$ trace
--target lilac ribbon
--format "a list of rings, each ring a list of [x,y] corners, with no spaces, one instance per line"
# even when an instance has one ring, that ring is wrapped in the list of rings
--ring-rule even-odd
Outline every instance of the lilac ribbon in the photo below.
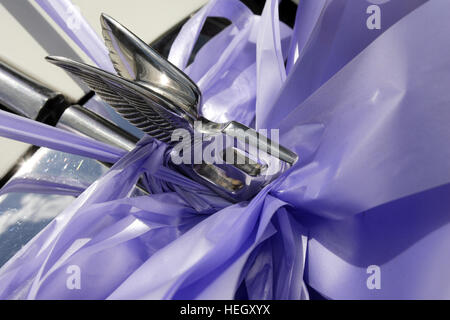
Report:
[[[168,59],[171,62],[179,68],[183,70],[186,68],[188,60],[207,17],[210,16],[220,16],[228,19],[240,30],[244,29],[252,18],[253,14],[243,3],[237,0],[219,1],[221,0],[212,0],[194,15],[181,29],[171,48]]]
[[[450,80],[450,41],[444,31],[450,24],[443,13],[450,9],[450,4],[443,1],[430,1],[417,8],[386,31],[303,103],[297,106],[279,125],[283,142],[305,156],[304,162],[288,176],[281,186],[277,196],[297,208],[301,220],[310,232],[307,278],[308,283],[328,297],[335,298],[393,299],[448,298],[449,277],[447,271],[450,261],[449,251],[442,248],[450,244],[448,200],[450,179],[449,145],[450,131],[447,124],[450,117],[450,97],[447,84]],[[370,290],[367,284],[369,276],[367,269],[373,265],[380,267],[382,288]]]
[[[257,50],[256,62],[257,64],[257,79],[256,108],[256,129],[264,128],[267,129],[269,110],[271,110],[275,101],[276,96],[273,92],[279,92],[286,78],[286,71],[284,65],[284,58],[282,53],[280,33],[280,26],[278,12],[278,1],[272,0],[268,0],[263,10],[261,19],[265,22],[260,24],[261,28],[258,33]]]
[[[382,29],[368,29],[366,25],[367,14],[366,10],[370,3],[366,1],[352,0],[305,0],[300,3],[297,14],[295,34],[293,38],[288,66],[289,75],[294,81],[287,82],[282,90],[280,90],[275,103],[283,106],[283,113],[276,108],[267,109],[268,127],[278,127],[280,120],[287,114],[305,100],[376,39],[382,35],[395,23],[429,0],[391,1],[381,6],[382,24]],[[297,50],[299,57],[295,60]]]

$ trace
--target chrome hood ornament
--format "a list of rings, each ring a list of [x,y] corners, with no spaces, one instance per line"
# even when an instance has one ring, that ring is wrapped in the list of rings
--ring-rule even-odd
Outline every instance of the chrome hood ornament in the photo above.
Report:
[[[201,103],[201,93],[198,87],[189,77],[146,44],[130,31],[107,15],[102,14],[101,19],[104,40],[117,75],[110,73],[89,65],[60,57],[47,57],[48,61],[64,69],[79,78],[128,121],[149,135],[171,146],[173,151],[181,152],[178,141],[172,138],[177,129],[190,133],[188,150],[202,150],[206,144],[203,139],[191,138],[197,136],[219,137],[224,140],[227,147],[217,152],[216,159],[223,159],[226,163],[216,162],[194,161],[194,154],[183,158],[193,160],[176,164],[172,161],[170,165],[197,181],[209,187],[222,196],[234,202],[248,200],[269,183],[297,161],[297,155],[291,151],[268,139],[254,130],[236,121],[220,124],[212,122],[200,116],[197,111]],[[227,143],[230,137],[233,141],[231,146]]]

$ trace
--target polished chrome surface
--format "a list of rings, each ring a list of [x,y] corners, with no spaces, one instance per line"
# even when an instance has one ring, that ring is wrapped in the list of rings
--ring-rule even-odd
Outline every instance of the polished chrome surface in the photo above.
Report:
[[[129,151],[133,149],[138,141],[136,137],[95,113],[82,107],[77,105],[73,105],[65,110],[58,122],[57,127],[79,134],[81,134],[116,147]]]
[[[197,109],[198,105],[200,105],[201,93],[196,84],[181,71],[126,28],[110,17],[102,13],[101,18],[102,31],[105,43],[109,51],[111,60],[117,73],[124,78],[135,81],[164,97],[171,102],[167,107],[175,107],[173,111],[177,113],[179,108],[193,119],[198,118]]]
[[[43,107],[47,104],[49,100],[56,98],[59,94],[41,85],[34,80],[1,61],[0,62],[0,104],[6,108],[13,112],[31,119],[37,119],[39,113]]]
[[[101,20],[105,42],[110,52],[110,57],[118,74],[118,76],[91,66],[62,57],[47,57],[48,61],[66,70],[81,79],[106,102],[131,123],[153,137],[169,144],[173,144],[172,133],[179,128],[185,129],[192,134],[195,130],[207,136],[228,136],[240,142],[232,147],[241,152],[246,161],[244,166],[236,163],[214,164],[203,163],[194,165],[184,164],[175,166],[193,179],[203,183],[230,200],[239,201],[249,199],[270,182],[297,161],[297,155],[250,128],[235,121],[221,124],[212,122],[199,116],[197,110],[201,103],[201,92],[192,80],[123,26],[108,16],[102,15]],[[262,164],[249,161],[252,157],[259,158],[262,154]],[[246,152],[252,147],[257,149],[256,155]],[[193,126],[197,121],[202,123],[200,131]],[[202,143],[193,139],[188,143]]]

